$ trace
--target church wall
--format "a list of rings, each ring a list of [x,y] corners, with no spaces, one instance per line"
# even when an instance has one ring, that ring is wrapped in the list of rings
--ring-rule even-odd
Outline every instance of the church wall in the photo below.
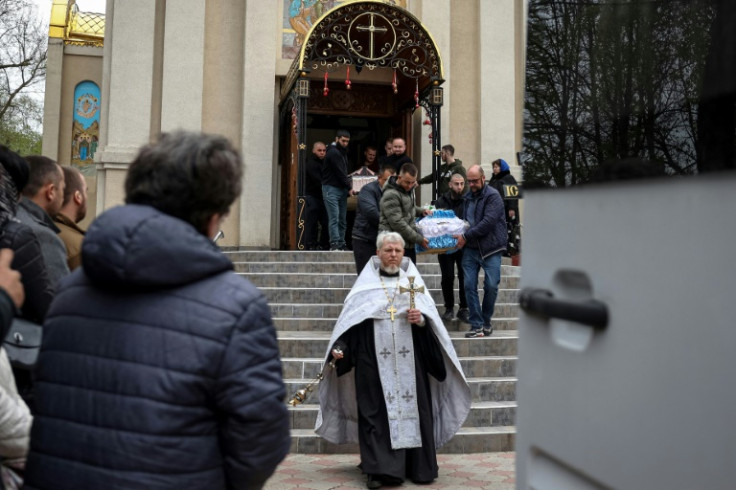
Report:
[[[106,17],[105,78],[103,87],[103,137],[98,155],[98,176],[102,188],[97,200],[100,211],[122,202],[124,175],[138,148],[157,136],[160,131],[182,128],[226,135],[240,149],[246,166],[242,198],[235,204],[223,227],[226,237],[220,245],[276,249],[279,245],[280,181],[278,126],[279,88],[292,60],[282,58],[287,32],[283,0],[223,0],[218,2],[149,0],[108,0]],[[521,138],[524,1],[494,0],[408,0],[407,5],[431,33],[440,50],[445,69],[445,103],[442,110],[442,144],[452,143],[466,167],[481,161],[490,175],[490,161],[501,156],[513,166]],[[422,124],[425,112],[421,109],[414,115],[414,155],[424,176],[431,166],[429,127]],[[59,153],[69,153],[69,138],[58,138]],[[53,136],[45,136],[44,146],[53,144]],[[50,58],[49,75],[55,76]]]

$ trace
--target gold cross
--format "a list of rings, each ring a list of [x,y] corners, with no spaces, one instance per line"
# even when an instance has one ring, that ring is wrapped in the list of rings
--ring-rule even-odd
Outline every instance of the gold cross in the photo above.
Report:
[[[390,318],[393,323],[394,320],[394,314],[398,311],[394,305],[390,305],[386,311],[389,313],[390,313]]]
[[[415,293],[419,292],[424,294],[425,290],[424,286],[416,286],[414,283],[415,276],[407,276],[409,283],[408,287],[402,286],[399,287],[402,294],[408,292],[410,295],[410,309],[415,309]]]

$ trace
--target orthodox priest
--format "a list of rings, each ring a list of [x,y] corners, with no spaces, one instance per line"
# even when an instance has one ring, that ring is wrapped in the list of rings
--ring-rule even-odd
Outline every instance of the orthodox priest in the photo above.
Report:
[[[320,436],[336,444],[359,442],[362,471],[367,474],[367,488],[379,488],[383,485],[398,485],[408,478],[416,483],[431,483],[438,475],[436,449],[450,440],[463,423],[470,409],[470,391],[448,334],[414,264],[404,257],[404,240],[397,232],[387,232],[377,235],[377,254],[368,262],[348,295],[332,335],[326,356],[326,363],[333,362],[335,369],[327,369],[319,388],[320,408],[315,430]]]

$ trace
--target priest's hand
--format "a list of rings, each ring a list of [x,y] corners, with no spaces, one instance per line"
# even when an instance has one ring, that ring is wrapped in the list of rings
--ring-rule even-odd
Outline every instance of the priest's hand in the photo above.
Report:
[[[425,320],[423,315],[419,309],[413,309],[409,308],[407,312],[407,317],[409,322],[416,325],[421,326],[425,326]]]
[[[339,348],[333,348],[331,352],[334,359],[338,360],[343,358],[345,356],[344,355],[343,351]]]

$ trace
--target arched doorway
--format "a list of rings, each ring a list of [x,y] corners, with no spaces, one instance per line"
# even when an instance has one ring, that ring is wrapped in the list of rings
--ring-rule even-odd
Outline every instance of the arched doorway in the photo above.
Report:
[[[314,141],[333,142],[336,129],[352,129],[351,157],[358,160],[362,153],[361,146],[371,143],[381,148],[387,136],[403,136],[407,141],[407,152],[411,157],[414,141],[411,122],[414,111],[423,106],[432,127],[432,167],[435,171],[440,165],[440,110],[443,99],[442,85],[444,78],[440,54],[431,36],[418,19],[404,9],[381,1],[366,0],[344,4],[326,13],[312,26],[282,85],[280,107],[281,223],[281,248],[303,250],[305,162]],[[436,182],[432,190],[433,197],[436,192]]]

